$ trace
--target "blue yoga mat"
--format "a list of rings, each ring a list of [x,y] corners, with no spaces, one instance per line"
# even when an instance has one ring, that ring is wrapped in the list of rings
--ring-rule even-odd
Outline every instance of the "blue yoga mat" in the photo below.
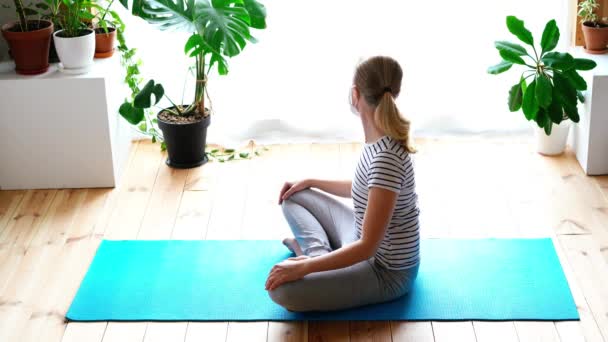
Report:
[[[273,303],[264,288],[265,279],[272,266],[291,255],[279,241],[103,241],[67,314],[67,318],[74,321],[171,321],[346,320],[576,320],[580,318],[551,239],[491,239],[473,240],[451,239],[422,240],[420,270],[411,293],[398,300],[387,303],[330,313],[292,313]]]

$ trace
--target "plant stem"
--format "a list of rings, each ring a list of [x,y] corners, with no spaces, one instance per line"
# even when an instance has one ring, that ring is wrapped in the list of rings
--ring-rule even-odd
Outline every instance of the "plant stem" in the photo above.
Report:
[[[536,59],[535,57],[534,61],[537,65],[539,62],[539,57],[537,52],[533,44],[532,47],[532,48],[534,52]]]
[[[201,115],[205,116],[205,106],[204,95],[206,83],[205,66],[205,57],[204,53],[199,53],[196,57],[196,78],[195,101],[196,107]]]
[[[114,1],[115,0],[110,0],[112,1],[109,1],[108,5],[105,10],[102,17],[101,17],[100,21],[103,21],[109,10]]]
[[[22,32],[24,32],[28,31],[27,22],[22,2],[21,0],[14,0],[15,7],[17,14],[19,18],[20,28]]]

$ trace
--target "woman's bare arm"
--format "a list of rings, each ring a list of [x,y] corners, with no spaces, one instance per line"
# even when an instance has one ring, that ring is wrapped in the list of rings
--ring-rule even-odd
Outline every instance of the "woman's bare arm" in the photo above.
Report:
[[[341,197],[350,198],[351,196],[352,180],[328,180],[312,179],[308,179],[310,187],[316,188],[325,192]]]

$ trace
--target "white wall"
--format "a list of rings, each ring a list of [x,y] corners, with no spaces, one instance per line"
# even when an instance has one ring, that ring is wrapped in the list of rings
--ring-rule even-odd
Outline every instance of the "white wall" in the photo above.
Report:
[[[520,74],[514,71],[498,76],[488,75],[485,69],[501,60],[493,45],[495,40],[517,41],[508,31],[505,24],[505,15],[516,15],[524,20],[538,43],[545,24],[549,19],[556,18],[562,34],[560,50],[568,47],[568,0],[500,0],[489,2],[485,0],[455,1],[451,0],[421,1],[375,0],[306,0],[305,5],[294,0],[264,0],[268,10],[268,30],[254,33],[260,43],[248,47],[242,54],[230,60],[230,73],[227,77],[210,76],[209,87],[215,110],[210,137],[214,141],[221,141],[230,136],[237,140],[255,137],[261,140],[296,140],[300,138],[359,139],[361,134],[356,118],[350,114],[347,98],[355,65],[360,58],[378,54],[390,55],[399,60],[404,68],[404,87],[399,99],[400,108],[412,121],[415,128],[422,134],[524,132],[532,129],[521,113],[509,113],[507,106],[508,89],[519,80]],[[127,34],[131,45],[137,46],[143,59],[145,73],[164,84],[167,92],[179,102],[189,60],[182,53],[186,36],[168,32],[160,32],[134,18],[127,18],[129,26]],[[189,82],[186,89],[189,95],[191,86]]]

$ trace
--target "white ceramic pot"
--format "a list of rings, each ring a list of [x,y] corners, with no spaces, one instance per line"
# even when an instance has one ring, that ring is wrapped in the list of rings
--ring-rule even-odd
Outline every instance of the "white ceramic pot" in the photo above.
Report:
[[[549,156],[563,153],[566,147],[568,135],[571,124],[571,120],[564,120],[559,125],[553,124],[551,135],[547,136],[543,129],[535,125],[536,146],[538,153]]]
[[[54,41],[58,56],[63,68],[67,71],[77,72],[79,71],[86,72],[93,63],[93,59],[95,51],[95,35],[93,30],[87,29],[87,34],[79,37],[61,37],[62,29],[53,34]]]

